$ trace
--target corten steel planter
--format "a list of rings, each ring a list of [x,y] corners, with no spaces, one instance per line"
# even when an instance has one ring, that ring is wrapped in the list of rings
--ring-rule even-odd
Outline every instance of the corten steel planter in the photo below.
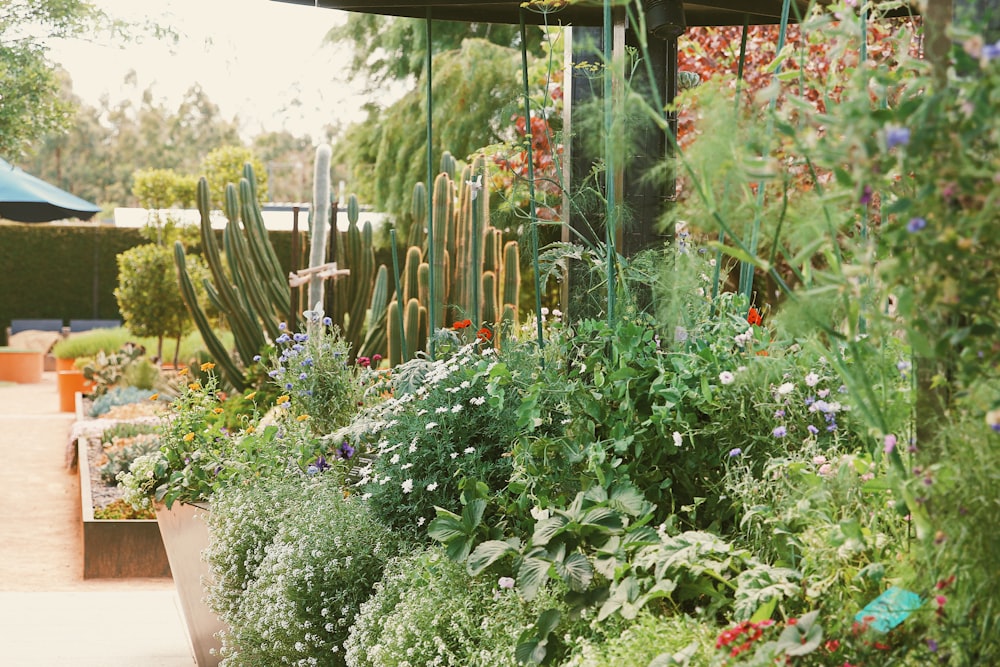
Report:
[[[197,662],[199,667],[217,667],[220,661],[221,642],[216,636],[225,626],[203,600],[205,596],[205,588],[202,582],[210,576],[208,565],[200,556],[209,544],[209,530],[203,515],[210,510],[206,507],[199,507],[175,502],[169,510],[163,504],[156,507],[157,520]]]
[[[90,471],[88,460],[88,438],[80,438],[77,443],[78,466],[80,483],[84,547],[84,578],[148,578],[171,577],[171,572],[156,519],[99,520],[94,518],[94,513]]]

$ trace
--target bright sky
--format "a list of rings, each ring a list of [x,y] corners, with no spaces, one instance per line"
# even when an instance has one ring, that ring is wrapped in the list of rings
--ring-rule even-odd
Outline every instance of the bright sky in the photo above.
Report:
[[[94,106],[105,93],[112,102],[138,98],[150,86],[155,98],[174,111],[186,90],[197,82],[227,119],[238,116],[245,136],[252,136],[263,130],[286,130],[318,139],[324,125],[358,121],[364,117],[360,107],[366,102],[361,85],[348,82],[345,70],[349,55],[345,47],[320,44],[328,29],[346,20],[345,12],[264,0],[161,0],[155,3],[132,0],[91,0],[110,15],[130,21],[150,20],[173,28],[182,35],[178,45],[149,38],[122,48],[105,40],[94,43],[79,40],[51,42],[50,56],[71,74],[75,94]],[[128,71],[135,70],[138,80],[135,86],[123,83]]]

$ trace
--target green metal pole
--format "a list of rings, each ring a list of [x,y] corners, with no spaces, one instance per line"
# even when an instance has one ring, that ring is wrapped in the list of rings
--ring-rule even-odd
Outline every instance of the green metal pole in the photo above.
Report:
[[[524,17],[524,10],[522,7],[519,11],[522,66],[522,75],[525,121],[525,130],[527,142],[527,161],[529,196],[529,206],[532,240],[532,256],[534,279],[536,326],[536,337],[540,349],[543,345],[543,336],[541,306],[541,285],[539,265],[537,208],[533,162],[533,140],[531,124],[530,99],[525,22]]]
[[[614,273],[616,197],[614,178],[616,166],[614,161],[612,132],[613,128],[613,69],[612,56],[613,26],[610,0],[603,0],[603,56],[605,64],[604,75],[604,121],[605,139],[604,152],[605,164],[606,214],[605,229],[606,251],[607,307],[607,316],[609,324],[613,324],[616,306],[615,301]]]
[[[426,166],[426,181],[432,196],[427,197],[428,211],[428,225],[427,229],[429,273],[428,318],[428,355],[434,360],[435,305],[436,301],[435,276],[433,201],[433,185],[434,181],[433,164],[433,124],[432,120],[433,106],[433,94],[432,59],[433,55],[432,38],[432,9],[428,6],[425,24],[426,44],[426,132],[427,159]]]

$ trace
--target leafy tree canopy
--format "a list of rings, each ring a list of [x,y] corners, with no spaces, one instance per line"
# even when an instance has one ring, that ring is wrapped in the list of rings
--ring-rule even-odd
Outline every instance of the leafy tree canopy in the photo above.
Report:
[[[425,67],[426,49],[426,30],[424,20],[393,17],[362,13],[350,13],[346,23],[331,30],[325,39],[330,43],[347,42],[353,46],[350,67],[352,74],[366,74],[373,90],[388,82],[420,77]],[[520,43],[518,25],[435,21],[432,28],[433,50],[435,54],[460,48],[464,39],[479,38],[503,47],[512,47]],[[537,29],[527,30],[528,48],[534,54],[540,53],[541,34]]]

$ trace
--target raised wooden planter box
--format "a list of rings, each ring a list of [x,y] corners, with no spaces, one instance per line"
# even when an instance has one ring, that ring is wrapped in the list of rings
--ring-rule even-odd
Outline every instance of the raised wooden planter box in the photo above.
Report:
[[[171,577],[171,572],[156,519],[98,520],[94,518],[90,471],[86,438],[80,438],[77,443],[78,468],[80,481],[84,547],[84,578],[146,578]]]
[[[36,383],[41,382],[44,368],[44,355],[41,351],[35,350],[6,347],[0,347],[0,381],[20,383]]]

